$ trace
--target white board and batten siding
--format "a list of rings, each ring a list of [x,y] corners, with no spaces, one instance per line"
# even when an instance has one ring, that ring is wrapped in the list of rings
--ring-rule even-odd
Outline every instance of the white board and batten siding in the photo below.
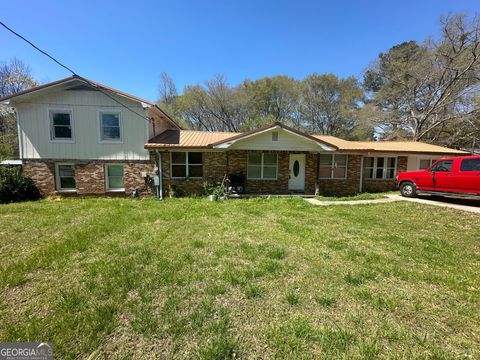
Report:
[[[15,103],[19,125],[20,154],[22,159],[72,159],[87,160],[91,159],[106,160],[149,160],[149,152],[144,149],[144,145],[148,139],[148,127],[147,120],[123,107],[99,91],[77,90],[61,90],[57,92],[34,96]],[[74,139],[72,143],[64,143],[51,141],[49,111],[54,109],[71,110],[72,114],[74,131]],[[99,135],[100,128],[99,115],[100,110],[113,110],[121,112],[121,124],[122,142],[116,143],[101,142]],[[118,98],[121,103],[126,105],[138,113],[146,116],[146,110],[142,108],[141,104],[125,98]]]

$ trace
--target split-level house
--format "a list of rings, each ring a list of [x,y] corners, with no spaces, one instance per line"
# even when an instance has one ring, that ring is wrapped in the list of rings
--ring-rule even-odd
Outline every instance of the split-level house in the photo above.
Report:
[[[426,168],[435,160],[444,156],[466,155],[463,151],[412,141],[349,141],[332,136],[310,134],[276,123],[246,132],[215,132],[184,130],[155,104],[112,88],[78,76],[72,76],[0,99],[0,103],[13,107],[17,114],[20,154],[24,173],[30,176],[45,195],[67,193],[84,194],[133,193],[161,195],[171,191],[181,194],[198,194],[203,192],[203,183],[207,181],[219,181],[227,174],[243,174],[246,178],[245,189],[248,194],[286,194],[291,193],[345,195],[394,189],[394,180],[398,172]]]

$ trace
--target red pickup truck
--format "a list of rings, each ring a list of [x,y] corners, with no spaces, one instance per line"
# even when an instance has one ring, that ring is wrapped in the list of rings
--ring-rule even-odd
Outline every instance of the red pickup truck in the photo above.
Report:
[[[429,193],[437,195],[471,195],[480,196],[480,156],[462,156],[464,157],[443,158],[438,160],[425,170],[402,172],[397,175],[396,180],[402,196],[407,197],[414,197],[420,192]]]

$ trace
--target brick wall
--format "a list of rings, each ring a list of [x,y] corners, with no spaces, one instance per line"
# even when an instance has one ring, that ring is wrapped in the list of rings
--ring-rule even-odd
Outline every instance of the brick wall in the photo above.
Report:
[[[348,155],[347,166],[347,179],[319,179],[318,184],[319,194],[329,196],[344,196],[353,195],[359,192],[360,181],[361,167],[361,155]]]
[[[125,161],[127,162],[115,161],[85,160],[23,160],[23,170],[26,175],[32,178],[43,195],[48,195],[57,194],[55,182],[55,163],[73,163],[75,166],[75,176],[77,195],[89,195],[94,194],[98,195],[107,193],[105,182],[105,163],[118,163],[124,165],[124,181],[126,194],[131,194],[136,187],[142,194],[146,195],[154,192],[153,181],[154,163],[149,161]],[[145,171],[150,177],[146,179],[141,178],[141,171]]]
[[[23,173],[28,176],[31,177],[42,194],[45,195],[51,194],[55,192],[55,169],[54,162],[48,161],[37,161],[23,160]]]
[[[106,194],[105,185],[105,163],[120,163],[124,165],[125,194],[131,194],[136,187],[143,195],[154,193],[153,176],[155,165],[154,161],[132,161],[66,160],[24,160],[24,173],[33,179],[43,194],[48,195],[56,193],[55,180],[55,162],[75,163],[75,171],[77,194],[81,195],[94,194]],[[162,153],[163,185],[164,195],[167,196],[169,189],[173,189],[178,195],[191,195],[203,193],[203,182],[208,181],[221,181],[225,174],[242,172],[247,175],[247,160],[248,152],[235,150],[224,152],[204,152],[203,158],[204,168],[204,175],[202,179],[170,179],[170,154],[166,152]],[[307,153],[306,158],[305,194],[314,194],[317,190],[320,195],[351,195],[359,192],[359,186],[361,159],[361,155],[348,155],[348,162],[347,179],[317,179],[318,169],[318,154]],[[257,194],[288,194],[288,180],[289,155],[296,152],[278,152],[278,180],[247,180],[246,189],[248,193]],[[376,192],[396,189],[393,180],[373,180],[363,179],[363,192]],[[399,156],[397,164],[398,172],[407,170],[407,156]],[[140,175],[145,171],[150,177],[145,179]]]
[[[290,154],[302,153],[300,152],[282,152],[276,152],[278,155],[278,171],[277,180],[251,180],[247,179],[246,184],[246,192],[252,194],[286,194],[290,192],[288,188]],[[237,173],[241,171],[246,175],[247,174],[248,158],[248,151],[233,150],[235,151],[228,151],[228,173]],[[315,190],[317,167],[317,154],[306,154],[305,183],[305,194],[313,194]]]
[[[171,188],[177,195],[190,195],[203,193],[203,182],[209,180],[221,180],[225,174],[237,173],[242,172],[247,175],[248,151],[240,150],[232,150],[225,152],[205,152],[203,156],[204,168],[204,179],[170,179],[170,156],[168,152],[162,153],[163,187],[166,196]],[[305,194],[314,194],[317,188],[320,194],[327,195],[352,195],[359,192],[359,185],[361,161],[361,155],[349,155],[348,162],[347,179],[323,179],[317,180],[318,168],[318,154],[306,153],[305,183]],[[252,194],[289,194],[288,185],[289,156],[298,152],[278,152],[278,175],[277,180],[246,180],[246,192]]]
[[[153,180],[154,172],[155,165],[153,161],[133,161],[129,162],[124,162],[124,174],[125,192],[130,195],[136,188],[143,195],[155,194],[155,188]],[[146,172],[149,176],[147,179],[142,178],[142,172]]]
[[[393,179],[386,180],[380,179],[363,179],[363,192],[381,192],[397,190],[399,188],[395,184],[395,180]],[[406,156],[399,156],[397,159],[397,173],[407,171],[407,167],[408,157]]]
[[[170,179],[170,152],[162,152],[161,155],[162,160],[163,182],[163,190],[164,196],[168,196],[170,191],[179,196],[199,195],[204,193],[203,187],[203,183],[207,181],[221,181],[226,173],[227,163],[226,152],[203,152],[203,179]]]

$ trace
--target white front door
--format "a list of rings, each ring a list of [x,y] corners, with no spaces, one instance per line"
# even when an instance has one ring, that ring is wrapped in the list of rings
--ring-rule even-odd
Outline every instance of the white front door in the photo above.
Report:
[[[289,178],[288,189],[291,190],[303,191],[305,187],[305,154],[290,154],[289,169]]]

